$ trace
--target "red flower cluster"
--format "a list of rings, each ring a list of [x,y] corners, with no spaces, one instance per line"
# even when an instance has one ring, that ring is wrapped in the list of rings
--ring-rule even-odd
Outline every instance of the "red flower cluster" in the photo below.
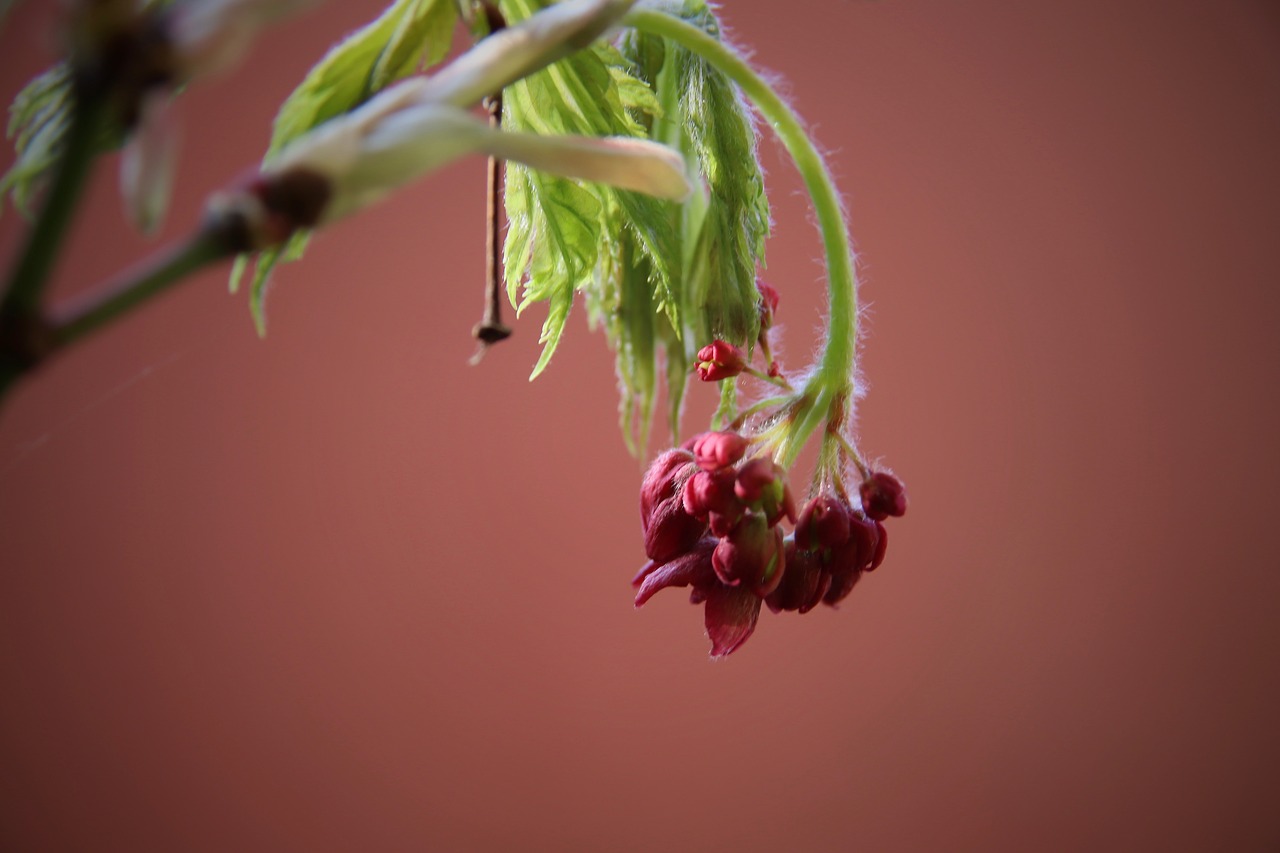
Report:
[[[773,613],[791,609],[805,614],[821,602],[834,607],[849,594],[864,572],[875,570],[883,560],[888,541],[881,522],[868,519],[832,493],[824,493],[811,500],[802,512],[793,536],[787,540],[788,572],[783,584],[766,600]]]
[[[640,503],[647,555],[651,558],[632,582],[639,586],[635,605],[642,605],[659,590],[671,586],[692,586],[691,602],[705,604],[705,619],[714,657],[728,654],[742,644],[754,630],[762,602],[783,583],[786,558],[783,533],[778,524],[785,517],[795,522],[795,509],[784,471],[769,458],[742,460],[750,442],[734,432],[707,432],[696,437],[683,448],[666,451],[651,466],[642,485]]]
[[[862,485],[863,512],[829,491],[811,499],[797,518],[785,471],[769,458],[758,457],[742,461],[750,441],[734,432],[708,432],[660,455],[649,468],[641,488],[640,504],[646,553],[650,559],[633,580],[639,587],[635,601],[637,608],[667,586],[692,587],[690,602],[705,605],[705,622],[714,657],[730,654],[747,640],[756,626],[762,602],[774,612],[793,609],[804,614],[821,602],[834,606],[848,595],[864,571],[873,571],[883,561],[887,539],[881,519],[905,513],[906,497],[900,482],[885,472],[874,473]],[[795,523],[794,535],[784,536],[779,524],[785,518]]]

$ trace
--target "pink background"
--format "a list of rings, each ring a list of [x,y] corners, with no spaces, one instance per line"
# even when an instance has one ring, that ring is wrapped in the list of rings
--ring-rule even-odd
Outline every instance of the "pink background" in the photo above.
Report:
[[[613,850],[1275,850],[1280,843],[1279,551],[1280,13],[1269,0],[732,2],[724,17],[761,63],[782,75],[842,177],[872,309],[861,442],[909,483],[913,508],[893,529],[889,561],[837,611],[770,617],[731,660],[709,664],[699,611],[671,592],[634,613],[627,581],[642,559],[636,505],[640,469],[619,440],[611,357],[578,308],[550,372],[529,385],[541,310],[477,369],[466,366],[481,305],[483,162],[472,159],[329,231],[276,281],[267,340],[257,340],[242,296],[228,297],[221,270],[202,275],[77,349],[17,390],[0,412],[0,848],[7,850]],[[233,77],[194,88],[185,100],[185,166],[167,237],[193,223],[203,197],[259,158],[275,107],[322,49],[379,4],[341,2],[271,35]],[[776,220],[768,277],[782,292],[788,364],[803,362],[822,302],[818,245],[796,176],[766,145]],[[100,169],[56,280],[57,295],[72,294],[149,249],[121,223],[112,159]],[[0,32],[0,96],[5,102],[50,56],[53,3],[27,0]],[[0,217],[0,254],[13,257],[21,220]],[[710,395],[699,387],[685,430],[698,429]]]

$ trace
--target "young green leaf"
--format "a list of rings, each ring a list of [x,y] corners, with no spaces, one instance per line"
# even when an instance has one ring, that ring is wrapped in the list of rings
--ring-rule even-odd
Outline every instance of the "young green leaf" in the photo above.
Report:
[[[510,166],[506,195],[508,233],[504,256],[506,284],[513,303],[523,281],[521,308],[540,300],[552,301],[535,376],[544,369],[562,335],[574,292],[584,292],[594,325],[602,326],[616,354],[624,437],[633,451],[643,446],[653,405],[658,360],[665,361],[673,431],[677,425],[690,362],[699,345],[718,337],[751,347],[759,332],[756,268],[762,264],[769,220],[752,118],[734,85],[701,58],[663,39],[632,33],[617,48],[602,44],[565,59],[507,89],[504,115],[508,126],[543,133],[646,136],[679,148],[703,186],[681,205],[589,184],[577,184]],[[673,13],[718,37],[719,25],[705,1],[685,0]],[[540,7],[536,0],[503,0],[502,8],[509,18],[518,20]]]
[[[588,291],[595,304],[606,304],[601,288],[617,288],[620,282],[608,279],[608,255],[618,252],[621,239],[635,239],[637,251],[654,271],[652,282],[668,311],[678,312],[678,301],[670,298],[670,262],[674,249],[672,204],[646,196],[599,185],[556,178],[509,164],[506,197],[508,232],[504,257],[507,288],[512,301],[524,281],[524,294],[518,303],[520,310],[534,302],[550,299],[553,305],[543,332],[544,351],[532,374],[534,378],[546,367],[560,339],[575,291]],[[630,65],[615,48],[602,43],[572,55],[506,89],[504,96],[504,123],[508,128],[552,135],[620,136],[647,137],[647,129],[642,120],[661,111],[649,86],[631,74]],[[543,6],[533,0],[504,0],[500,6],[510,22],[524,19]]]
[[[447,54],[457,16],[455,0],[396,0],[377,18],[339,43],[328,52],[283,103],[274,121],[272,137],[264,161],[269,163],[288,143],[329,120],[350,111],[395,82],[439,62]],[[264,301],[270,275],[279,262],[299,259],[305,251],[308,236],[299,232],[283,247],[261,251],[254,259],[254,272],[250,289],[250,308],[260,333],[265,329]],[[234,266],[229,282],[234,293],[248,265],[243,259]]]
[[[757,136],[752,118],[735,85],[704,60],[679,46],[666,45],[666,58],[674,75],[686,151],[694,158],[708,189],[706,212],[699,225],[686,294],[690,325],[698,339],[696,346],[718,337],[750,347],[759,332],[758,293],[755,283],[757,267],[763,264],[765,242],[770,230],[769,209],[757,152]],[[718,37],[720,27],[708,5],[700,0],[685,0],[680,17]]]

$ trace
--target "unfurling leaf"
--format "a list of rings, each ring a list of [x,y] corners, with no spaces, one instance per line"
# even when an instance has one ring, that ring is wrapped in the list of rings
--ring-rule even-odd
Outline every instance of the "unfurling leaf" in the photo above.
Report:
[[[719,337],[749,349],[760,332],[756,270],[763,262],[769,219],[752,118],[732,82],[699,57],[660,38],[632,33],[617,47],[598,44],[506,89],[504,116],[508,126],[548,134],[635,135],[672,145],[684,153],[690,173],[701,176],[701,187],[682,204],[509,167],[506,200],[509,226],[504,256],[507,290],[514,303],[523,282],[520,310],[541,299],[553,302],[543,334],[544,351],[533,374],[543,371],[562,334],[574,292],[584,291],[593,324],[602,326],[616,354],[623,434],[632,452],[642,452],[653,409],[658,361],[664,361],[674,433],[693,355],[699,347]],[[717,36],[718,22],[704,1],[687,0],[672,13]],[[502,11],[515,21],[540,8],[536,0],[502,0]]]
[[[697,234],[688,277],[689,325],[697,338],[695,348],[718,337],[739,345],[752,346],[759,332],[758,291],[755,284],[757,268],[763,264],[765,242],[770,228],[769,209],[757,152],[757,137],[752,119],[736,87],[705,60],[675,45],[666,45],[666,71],[674,75],[686,151],[695,160],[708,192],[704,217],[685,232]],[[686,0],[680,16],[711,34],[719,36],[719,24],[703,0]]]
[[[639,252],[651,261],[656,271],[652,284],[665,294],[669,286],[668,265],[673,252],[672,203],[594,183],[571,181],[509,164],[505,203],[509,223],[504,262],[508,292],[521,311],[535,301],[552,300],[553,308],[542,333],[544,349],[532,377],[544,371],[559,341],[575,291],[596,289],[591,297],[599,304],[609,255],[616,252],[625,232],[640,238]],[[650,87],[630,73],[629,64],[616,49],[602,43],[569,56],[507,88],[504,93],[504,126],[549,135],[647,137],[640,116],[659,109]],[[531,0],[504,0],[500,6],[509,21],[524,20],[544,5]],[[524,281],[523,298],[514,299]]]

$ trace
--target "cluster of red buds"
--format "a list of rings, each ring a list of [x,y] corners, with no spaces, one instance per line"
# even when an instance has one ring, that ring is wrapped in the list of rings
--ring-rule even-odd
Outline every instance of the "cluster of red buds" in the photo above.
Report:
[[[782,583],[765,601],[774,613],[790,609],[805,614],[822,602],[833,607],[847,597],[864,572],[874,571],[883,561],[887,547],[887,533],[882,521],[887,517],[904,515],[907,497],[899,480],[885,472],[875,472],[860,487],[861,506],[856,508],[834,490],[827,490],[811,499],[802,510],[793,535],[786,540],[787,573]]]
[[[883,559],[886,542],[881,518],[905,512],[905,494],[896,478],[880,471],[863,482],[862,506],[856,509],[833,493],[816,496],[797,514],[785,471],[767,456],[746,457],[751,441],[739,433],[726,431],[701,433],[682,447],[664,451],[651,465],[641,486],[640,507],[648,561],[635,578],[637,608],[667,586],[692,587],[691,603],[705,605],[705,622],[714,657],[726,655],[738,648],[753,632],[763,603],[773,611],[792,610],[806,612],[821,602],[834,606],[847,595],[863,572],[875,569]],[[780,525],[784,519],[795,525],[794,535],[785,536]]]

